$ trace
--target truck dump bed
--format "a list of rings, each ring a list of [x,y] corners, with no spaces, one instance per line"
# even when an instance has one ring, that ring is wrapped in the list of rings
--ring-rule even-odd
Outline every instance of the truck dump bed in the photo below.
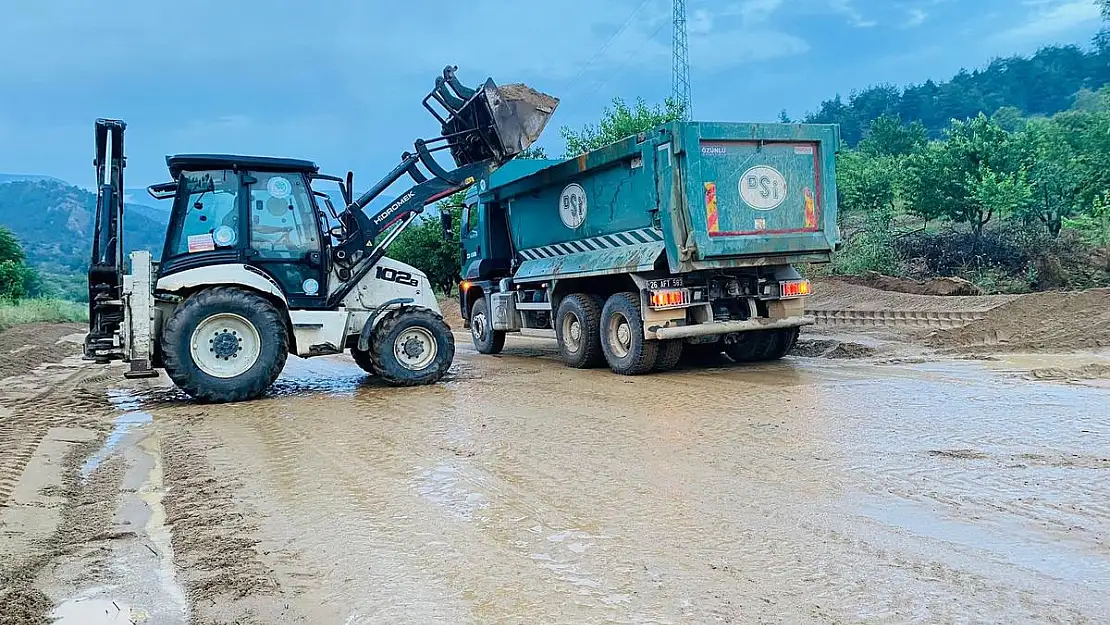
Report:
[[[479,187],[481,202],[498,204],[505,211],[516,265],[515,281],[522,281],[664,269],[674,273],[703,269],[828,261],[839,238],[836,221],[835,154],[840,138],[835,125],[674,122],[566,161],[522,161],[510,163]]]

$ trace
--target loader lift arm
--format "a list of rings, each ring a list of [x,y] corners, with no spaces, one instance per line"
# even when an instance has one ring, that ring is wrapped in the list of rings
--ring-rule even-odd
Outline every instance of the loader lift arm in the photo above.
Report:
[[[448,66],[436,81],[435,88],[423,99],[423,105],[441,123],[441,136],[431,140],[417,139],[414,143],[415,153],[404,152],[400,164],[358,198],[350,202],[340,216],[345,235],[334,251],[336,263],[341,267],[342,287],[329,296],[329,305],[338,304],[385,254],[389,246],[423,211],[426,206],[467,188],[484,174],[499,167],[528,147],[538,138],[558,103],[557,99],[522,85],[509,85],[499,88],[490,78],[476,90],[463,87],[456,77],[457,67]],[[365,210],[374,199],[406,174],[415,184],[386,207],[369,216]],[[449,150],[456,165],[455,169],[447,170],[436,161],[434,152]],[[399,221],[400,225],[375,244],[376,239]],[[431,105],[434,100],[444,111]]]

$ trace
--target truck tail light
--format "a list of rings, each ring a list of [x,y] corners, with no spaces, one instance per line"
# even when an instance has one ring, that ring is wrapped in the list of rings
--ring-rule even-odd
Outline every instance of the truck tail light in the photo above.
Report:
[[[691,303],[691,298],[690,289],[667,289],[650,291],[650,304],[652,308],[657,309],[672,308],[686,306]]]
[[[780,282],[780,298],[794,298],[806,296],[811,293],[811,285],[809,280],[793,280]]]

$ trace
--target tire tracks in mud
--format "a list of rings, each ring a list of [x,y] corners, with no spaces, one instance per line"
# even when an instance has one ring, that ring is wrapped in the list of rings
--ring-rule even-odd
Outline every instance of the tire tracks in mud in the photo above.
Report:
[[[16,374],[0,380],[0,490],[0,519],[7,519],[15,525],[0,524],[0,538],[6,558],[0,564],[0,622],[27,625],[50,622],[47,616],[54,604],[37,585],[40,576],[61,559],[81,560],[82,576],[93,583],[105,575],[106,542],[122,537],[110,531],[115,508],[114,492],[123,470],[119,459],[110,459],[85,481],[80,478],[79,465],[102,444],[109,428],[112,409],[103,391],[88,381],[92,370],[79,364],[59,364],[52,362],[80,352],[80,347],[57,339],[57,335],[74,333],[70,325],[36,327],[17,327],[0,335],[0,347],[10,343],[13,333],[18,341],[32,341],[34,346],[2,360],[2,372]],[[14,512],[12,497],[25,477],[26,470],[50,432],[69,430],[92,433],[74,440],[52,439],[53,443],[68,444],[59,469],[60,485],[48,486],[38,492],[54,503],[25,503],[21,506],[47,506],[57,508],[57,525],[41,540],[29,543],[19,538],[25,531],[45,528],[23,528]]]

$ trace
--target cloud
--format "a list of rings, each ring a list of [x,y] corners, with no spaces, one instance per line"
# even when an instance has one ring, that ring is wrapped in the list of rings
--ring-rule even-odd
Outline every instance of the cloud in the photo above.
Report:
[[[828,0],[829,8],[835,12],[842,14],[846,17],[850,25],[859,28],[869,28],[879,25],[876,20],[865,18],[861,12],[855,7],[852,0]]]
[[[1101,18],[1099,7],[1091,0],[1026,0],[1023,5],[1033,8],[1027,14],[1023,23],[999,34],[997,38],[1008,40],[1043,40],[1060,35],[1078,27],[1098,22]]]
[[[745,0],[734,7],[733,11],[742,17],[745,24],[754,24],[762,22],[770,18],[783,4],[783,0]]]
[[[928,13],[920,8],[912,8],[908,10],[909,15],[902,25],[903,28],[914,28],[923,24],[928,19]]]

